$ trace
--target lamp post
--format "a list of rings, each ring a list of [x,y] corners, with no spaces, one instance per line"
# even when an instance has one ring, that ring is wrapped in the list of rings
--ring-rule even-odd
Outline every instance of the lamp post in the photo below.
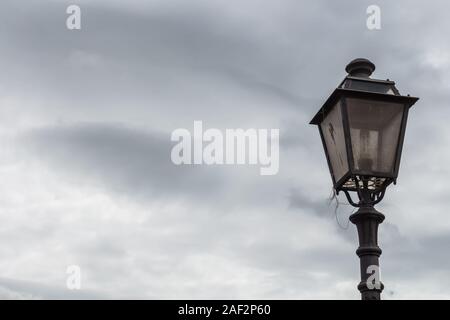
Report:
[[[336,193],[343,192],[351,205],[358,208],[357,212],[350,216],[350,221],[358,227],[359,247],[356,252],[360,259],[361,282],[357,285],[363,300],[379,300],[383,287],[379,279],[379,258],[382,252],[378,245],[378,225],[384,221],[385,216],[373,207],[382,200],[386,189],[392,183],[396,184],[409,109],[419,98],[400,95],[393,81],[373,79],[369,77],[375,69],[375,65],[367,59],[355,59],[345,67],[348,74],[323,105],[309,124],[318,125],[334,187]],[[351,194],[356,194],[358,200],[354,200]]]

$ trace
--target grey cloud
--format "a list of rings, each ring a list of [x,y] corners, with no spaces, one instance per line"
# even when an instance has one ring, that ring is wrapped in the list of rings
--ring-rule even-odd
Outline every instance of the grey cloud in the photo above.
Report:
[[[68,166],[75,170],[85,179],[94,179],[118,194],[131,195],[137,198],[183,196],[189,195],[202,198],[214,196],[223,189],[223,179],[210,168],[197,166],[176,166],[170,159],[171,149],[175,142],[170,141],[170,134],[152,133],[119,125],[91,124],[86,123],[72,126],[56,126],[32,130],[19,139],[28,155],[32,154],[39,159],[49,162],[56,169]]]
[[[98,293],[87,291],[70,290],[62,287],[53,287],[40,283],[31,281],[27,281],[5,278],[1,277],[0,280],[0,300],[27,300],[58,299],[67,299],[71,300],[86,299],[97,299],[106,298],[106,295],[99,295]]]
[[[345,74],[344,65],[355,57],[368,57],[378,65],[374,77],[395,79],[401,91],[422,98],[411,112],[398,187],[391,187],[381,207],[388,217],[380,229],[387,290],[395,291],[391,297],[406,297],[392,285],[411,285],[411,290],[419,295],[420,284],[410,282],[410,276],[430,284],[424,294],[430,296],[439,291],[449,295],[443,284],[448,277],[448,260],[444,252],[449,240],[445,235],[447,206],[445,180],[448,175],[447,129],[450,65],[445,0],[425,4],[419,1],[377,1],[382,11],[382,30],[370,31],[365,27],[366,9],[373,2],[285,1],[272,2],[246,1],[238,6],[228,1],[79,1],[83,13],[82,31],[70,32],[65,27],[65,9],[71,1],[3,1],[0,13],[3,58],[0,62],[0,132],[2,181],[8,181],[2,190],[0,218],[8,227],[0,235],[11,244],[0,251],[0,259],[11,261],[16,268],[0,267],[0,273],[15,268],[10,277],[22,278],[21,273],[44,275],[69,257],[82,263],[92,286],[106,292],[141,297],[286,297],[334,297],[340,289],[329,284],[352,284],[339,296],[357,298],[354,286],[357,281],[356,232],[352,225],[345,231],[338,227],[327,199],[331,183],[316,129],[306,123]],[[212,127],[280,127],[281,136],[281,164],[279,176],[262,178],[248,169],[174,166],[170,160],[170,132],[177,127],[190,128],[198,118]],[[1,297],[28,298],[68,297],[66,292],[54,289],[51,284],[27,284],[3,279]],[[423,229],[415,207],[434,214]],[[31,270],[17,267],[21,261],[41,261]],[[100,199],[86,191],[85,185],[94,185]],[[340,207],[339,217],[344,223],[348,207]],[[45,252],[43,245],[54,250],[53,261]],[[419,235],[407,234],[405,230],[424,229]],[[12,259],[14,250],[20,249],[20,259]],[[36,217],[35,224],[28,226],[31,217]]]

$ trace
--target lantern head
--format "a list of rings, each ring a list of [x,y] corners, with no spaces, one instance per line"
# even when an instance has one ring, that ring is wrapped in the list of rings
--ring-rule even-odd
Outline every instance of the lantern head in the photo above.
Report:
[[[369,77],[375,69],[375,65],[367,59],[355,59],[347,65],[346,70],[348,74],[323,105],[310,123],[318,126],[324,148],[334,187],[336,191],[359,191],[365,189],[375,192],[383,191],[390,183],[395,182],[398,175],[401,154],[409,108],[416,102],[418,98],[400,95],[393,81],[373,79]]]

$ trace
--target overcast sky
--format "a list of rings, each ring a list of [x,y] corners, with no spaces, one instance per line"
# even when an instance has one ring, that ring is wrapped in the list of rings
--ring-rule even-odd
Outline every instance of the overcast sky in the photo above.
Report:
[[[380,228],[381,268],[385,299],[427,298],[450,298],[450,200],[447,182],[450,177],[450,107],[450,55],[448,1],[375,1],[157,0],[22,1],[2,0],[0,7],[0,287],[0,298],[21,298],[312,299],[358,299],[359,266],[356,229],[347,223],[352,207],[341,205],[335,217],[334,205],[329,205],[331,182],[317,129],[307,124],[329,94],[345,75],[344,66],[355,57],[367,57],[376,64],[375,78],[395,80],[401,93],[421,97],[410,113],[398,185],[390,187],[379,210],[387,216]],[[202,120],[206,128],[280,128],[280,170],[276,176],[261,176],[256,166],[174,166],[170,160],[171,132],[178,128],[193,129],[193,120]],[[82,290],[73,291],[66,289],[66,267],[77,264],[82,270]],[[72,3],[81,6],[82,30],[66,29],[66,7]],[[381,7],[381,30],[366,29],[366,8],[373,3]]]

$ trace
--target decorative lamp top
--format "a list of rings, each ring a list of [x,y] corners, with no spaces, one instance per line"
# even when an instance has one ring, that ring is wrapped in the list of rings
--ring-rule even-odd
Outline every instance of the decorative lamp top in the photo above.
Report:
[[[362,58],[358,58],[353,60],[347,65],[345,69],[347,73],[351,76],[358,77],[369,78],[375,69],[375,65],[370,61],[367,59]]]

